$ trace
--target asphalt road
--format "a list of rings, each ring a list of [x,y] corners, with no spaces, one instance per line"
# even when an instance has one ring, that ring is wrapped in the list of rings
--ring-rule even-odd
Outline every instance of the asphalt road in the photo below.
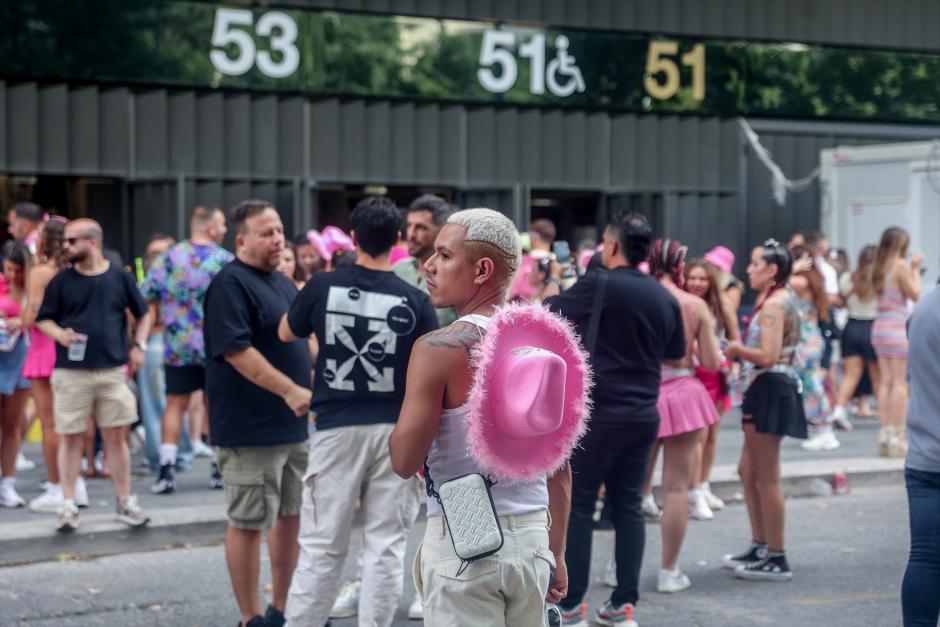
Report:
[[[743,626],[758,625],[892,626],[900,624],[899,589],[908,549],[906,497],[902,487],[862,488],[847,496],[792,500],[787,502],[789,557],[796,576],[790,584],[741,582],[720,566],[721,554],[741,549],[749,537],[743,505],[730,506],[709,523],[691,523],[680,565],[694,582],[692,589],[674,596],[654,592],[660,552],[659,526],[649,525],[638,618],[642,626]],[[239,617],[229,586],[222,546],[127,554],[87,561],[50,562],[0,569],[0,625],[61,626],[167,625],[182,626],[234,626]],[[601,582],[613,540],[611,532],[596,532],[592,586],[587,600],[593,610],[610,594]],[[408,580],[395,626],[417,625],[403,618],[414,589]],[[408,547],[411,560],[424,527],[418,524]],[[355,619],[333,621],[334,627],[353,627]],[[267,591],[268,574],[263,572],[263,594]],[[350,558],[347,570],[351,571],[356,561]]]

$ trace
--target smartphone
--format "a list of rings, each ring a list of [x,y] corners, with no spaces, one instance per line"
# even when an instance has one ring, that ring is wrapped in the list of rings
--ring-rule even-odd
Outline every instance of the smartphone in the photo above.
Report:
[[[567,241],[561,240],[553,242],[553,252],[555,255],[557,262],[561,264],[566,264],[570,261],[571,255],[570,247]]]

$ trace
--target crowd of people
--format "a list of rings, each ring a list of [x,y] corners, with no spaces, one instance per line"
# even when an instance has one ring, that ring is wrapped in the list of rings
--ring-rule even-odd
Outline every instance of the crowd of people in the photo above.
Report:
[[[88,498],[83,476],[107,471],[115,486],[117,519],[134,528],[149,522],[131,489],[130,436],[139,420],[154,494],[173,495],[177,473],[199,455],[211,458],[208,489],[224,489],[229,523],[224,550],[243,626],[324,625],[331,619],[359,615],[361,625],[390,625],[402,594],[407,540],[426,491],[428,527],[412,571],[418,593],[407,613],[432,625],[489,624],[586,626],[592,536],[599,498],[609,510],[617,540],[606,580],[614,592],[591,619],[602,625],[634,626],[647,519],[659,520],[663,539],[657,591],[675,594],[693,585],[679,565],[688,519],[709,520],[725,505],[709,488],[721,418],[739,406],[745,440],[738,465],[752,534],[743,552],[725,554],[723,562],[741,580],[788,581],[794,576],[786,557],[779,447],[784,436],[803,439],[807,451],[833,451],[841,446],[836,432],[879,410],[878,455],[907,455],[907,321],[921,291],[921,261],[903,228],[891,228],[859,253],[856,268],[817,231],[795,234],[786,245],[770,238],[748,252],[747,283],[757,298],[745,308],[746,284],[734,276],[735,253],[720,245],[693,259],[678,240],[655,236],[644,216],[630,213],[613,217],[599,242],[583,242],[573,254],[548,220],[536,220],[523,235],[502,214],[486,209],[459,210],[438,196],[424,195],[403,211],[385,197],[367,197],[352,210],[349,234],[332,225],[287,239],[277,209],[262,200],[245,200],[230,211],[196,206],[184,242],[156,233],[147,244],[139,282],[104,245],[102,227],[90,219],[65,220],[24,202],[10,210],[0,286],[0,507],[26,507],[14,484],[23,431],[32,415],[40,422],[47,479],[44,493],[27,504],[34,512],[58,514],[58,531],[75,531]],[[499,547],[467,554],[453,487],[468,475],[482,478],[476,487],[459,486],[466,500],[485,490]],[[258,587],[262,534],[270,555],[273,600],[262,614]],[[362,535],[357,580],[341,582],[353,533]],[[919,482],[935,481],[936,459],[922,449]],[[662,449],[661,503],[652,496],[653,474]],[[230,227],[234,230],[234,254],[221,246]]]

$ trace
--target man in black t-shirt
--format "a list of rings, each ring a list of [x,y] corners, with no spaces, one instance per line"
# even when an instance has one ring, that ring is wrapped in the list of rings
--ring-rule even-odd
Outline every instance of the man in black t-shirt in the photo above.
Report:
[[[212,441],[218,448],[218,459],[225,486],[229,524],[226,536],[226,559],[244,626],[283,624],[283,611],[289,582],[296,562],[302,480],[307,458],[307,418],[311,392],[307,387],[312,366],[306,341],[280,342],[277,333],[278,323],[298,293],[292,282],[276,271],[284,248],[283,224],[275,208],[263,200],[247,200],[232,208],[230,220],[236,230],[236,259],[224,266],[213,279],[204,298],[204,332],[207,362],[206,385]],[[267,531],[273,583],[272,602],[263,618],[260,614],[258,582],[261,531]]]
[[[569,290],[548,300],[549,307],[572,321],[583,338],[587,338],[592,314],[600,315],[596,344],[588,348],[596,382],[593,394],[594,407],[589,430],[571,459],[573,478],[571,515],[568,528],[566,559],[569,575],[568,596],[560,603],[566,619],[576,615],[588,587],[594,510],[600,486],[606,483],[606,493],[612,509],[616,538],[617,586],[608,605],[598,611],[600,620],[626,620],[638,599],[638,582],[645,540],[644,517],[640,510],[641,492],[651,449],[656,440],[659,423],[657,404],[663,362],[684,357],[686,344],[680,309],[674,298],[653,279],[636,268],[648,255],[653,234],[644,216],[630,213],[616,216],[604,232],[603,267],[589,272]],[[601,272],[607,277],[601,310],[592,312]]]
[[[56,430],[62,436],[59,462],[64,504],[57,527],[60,532],[71,532],[78,528],[78,510],[75,503],[75,489],[80,467],[87,422],[92,412],[100,429],[117,497],[117,520],[133,527],[141,527],[149,522],[131,491],[130,458],[127,443],[127,426],[137,421],[136,400],[127,385],[125,364],[132,374],[142,366],[152,320],[131,276],[105,259],[102,253],[103,231],[98,223],[87,219],[80,219],[67,224],[62,248],[72,266],[56,275],[48,284],[36,320],[41,331],[56,341],[56,366],[51,376]],[[127,310],[136,318],[135,345],[127,351]]]
[[[300,534],[301,553],[290,590],[286,614],[290,625],[324,625],[338,592],[358,500],[364,528],[360,624],[390,626],[402,592],[406,543],[419,506],[418,479],[401,480],[391,468],[387,443],[399,413],[404,395],[407,366],[415,340],[437,327],[437,317],[427,295],[391,273],[390,251],[400,235],[401,217],[396,205],[386,198],[369,197],[360,202],[351,214],[352,237],[356,247],[356,265],[312,276],[280,324],[280,336],[285,342],[314,334],[319,344],[312,409],[316,415],[316,431],[311,439]]]

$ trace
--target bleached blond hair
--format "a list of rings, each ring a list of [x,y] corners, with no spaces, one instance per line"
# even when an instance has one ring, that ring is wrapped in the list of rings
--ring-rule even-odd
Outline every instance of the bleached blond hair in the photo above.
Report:
[[[456,212],[450,216],[447,222],[466,228],[464,239],[465,243],[480,245],[480,252],[486,256],[492,256],[496,252],[497,260],[505,264],[507,273],[507,280],[511,278],[519,268],[521,256],[521,242],[518,231],[512,221],[503,214],[488,208],[474,208]]]

